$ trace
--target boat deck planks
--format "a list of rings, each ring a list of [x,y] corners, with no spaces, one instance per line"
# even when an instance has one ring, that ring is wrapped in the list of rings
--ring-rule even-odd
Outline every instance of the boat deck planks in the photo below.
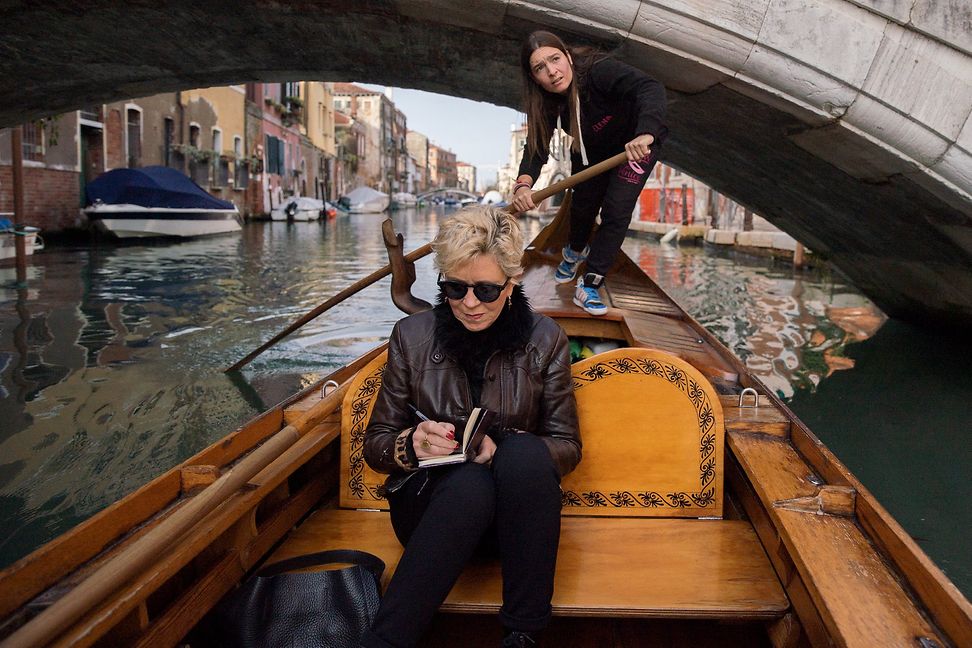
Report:
[[[528,268],[523,279],[523,286],[535,310],[557,319],[573,318],[579,321],[589,320],[589,327],[599,323],[619,322],[621,331],[626,331],[632,346],[640,346],[662,350],[687,360],[709,377],[731,382],[738,380],[738,373],[708,341],[698,335],[689,323],[680,318],[678,308],[649,282],[632,280],[629,273],[621,272],[618,277],[611,276],[604,291],[608,312],[603,318],[594,318],[581,311],[573,302],[574,284],[557,284],[553,277],[555,266],[551,263],[539,263]],[[623,304],[640,303],[644,308],[631,309]],[[657,301],[659,305],[656,309],[648,305]],[[628,270],[627,264],[622,264],[622,270]]]
[[[644,281],[644,272],[626,255],[622,254],[608,280],[605,285],[609,297],[616,306],[628,311],[648,313],[681,319],[683,315],[680,309],[671,298],[660,289],[655,283]]]
[[[790,607],[784,592],[749,524],[743,521],[708,520],[563,517],[554,599],[554,614],[564,616],[629,616],[645,618],[718,618],[747,620],[779,618]],[[268,560],[268,564],[297,555],[335,548],[356,548],[376,554],[386,562],[385,585],[397,565],[402,549],[393,532],[388,513],[324,508],[307,519]],[[441,609],[448,612],[497,613],[502,601],[500,567],[496,559],[471,563],[455,585]],[[631,552],[617,551],[618,547],[644,547],[636,564],[631,562]]]

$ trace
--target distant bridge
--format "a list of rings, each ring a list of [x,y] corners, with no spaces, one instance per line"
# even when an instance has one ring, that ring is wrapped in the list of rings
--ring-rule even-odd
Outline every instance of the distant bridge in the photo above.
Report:
[[[436,188],[418,195],[417,198],[424,199],[431,197],[437,194],[452,194],[461,197],[467,197],[479,200],[480,196],[478,195],[459,188]]]

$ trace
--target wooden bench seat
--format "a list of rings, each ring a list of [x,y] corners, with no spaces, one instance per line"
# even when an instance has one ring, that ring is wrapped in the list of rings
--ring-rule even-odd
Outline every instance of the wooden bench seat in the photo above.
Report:
[[[742,521],[718,520],[564,517],[562,527],[553,602],[554,615],[659,618],[728,618],[750,620],[770,619],[781,616],[789,605],[750,524]],[[273,557],[273,561],[322,550],[352,547],[376,554],[386,562],[386,584],[403,551],[393,533],[388,512],[322,509],[301,525]],[[442,606],[443,612],[496,613],[501,605],[501,579],[498,561],[491,561],[469,565]]]
[[[758,620],[780,618],[789,607],[788,599],[750,523],[722,519],[724,427],[720,398],[702,373],[678,357],[656,350],[625,347],[589,358],[571,367],[585,454],[579,467],[562,481],[563,518],[553,603],[555,615],[576,616]],[[387,563],[386,583],[402,555],[378,487],[385,477],[371,471],[362,458],[363,436],[384,369],[384,354],[363,367],[348,389],[342,413],[340,508],[318,510],[290,535],[268,562],[331,548],[357,548],[379,555]],[[501,576],[497,561],[469,564],[443,605],[443,611],[478,613],[496,612],[501,604]]]

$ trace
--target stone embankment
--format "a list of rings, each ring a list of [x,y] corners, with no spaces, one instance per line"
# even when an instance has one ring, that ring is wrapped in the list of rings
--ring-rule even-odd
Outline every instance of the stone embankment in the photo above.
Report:
[[[703,225],[679,225],[668,223],[632,221],[628,230],[628,235],[643,238],[652,238],[674,243],[702,244],[707,243],[719,248],[738,251],[763,256],[770,256],[784,258],[792,258],[799,244],[794,238],[784,232],[773,229],[758,229],[751,231],[744,231],[725,229],[718,229]]]

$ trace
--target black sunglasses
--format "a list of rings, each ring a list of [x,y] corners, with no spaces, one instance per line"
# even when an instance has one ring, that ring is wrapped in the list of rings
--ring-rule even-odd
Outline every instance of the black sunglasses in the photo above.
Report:
[[[469,289],[472,288],[474,295],[480,302],[489,303],[496,301],[505,287],[510,281],[509,277],[502,285],[486,282],[478,282],[474,284],[468,284],[458,281],[443,279],[440,273],[438,281],[438,285],[448,299],[455,300],[461,300],[465,298]]]

